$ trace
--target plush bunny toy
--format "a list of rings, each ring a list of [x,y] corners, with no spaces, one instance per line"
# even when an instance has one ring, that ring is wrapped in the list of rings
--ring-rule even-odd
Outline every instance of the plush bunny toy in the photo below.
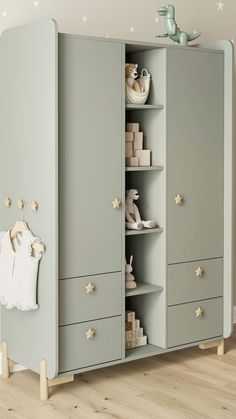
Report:
[[[129,264],[128,265],[126,260],[125,271],[125,288],[128,289],[132,289],[137,287],[137,284],[136,284],[134,275],[130,273],[133,271],[132,263],[133,261],[133,255],[131,255]]]

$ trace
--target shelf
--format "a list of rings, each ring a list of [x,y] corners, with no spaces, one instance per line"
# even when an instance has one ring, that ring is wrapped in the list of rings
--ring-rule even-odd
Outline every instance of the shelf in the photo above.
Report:
[[[147,109],[154,110],[163,109],[163,105],[151,105],[145,104],[141,105],[135,104],[126,104],[126,110],[149,110]]]
[[[126,229],[126,236],[136,235],[151,234],[155,233],[159,233],[163,232],[163,228],[153,228],[151,229],[145,228],[141,230],[130,230]]]
[[[138,359],[147,357],[152,356],[166,352],[166,350],[157,346],[150,344],[149,344],[135,348],[130,349],[126,349],[125,361],[130,361]]]
[[[163,291],[163,287],[155,285],[137,281],[137,288],[133,289],[127,289],[126,292],[126,297],[151,293],[155,293],[157,292],[159,293]]]
[[[142,171],[161,171],[163,170],[163,166],[134,166],[132,167],[126,166],[125,170],[128,172],[132,172],[137,171],[137,172]]]

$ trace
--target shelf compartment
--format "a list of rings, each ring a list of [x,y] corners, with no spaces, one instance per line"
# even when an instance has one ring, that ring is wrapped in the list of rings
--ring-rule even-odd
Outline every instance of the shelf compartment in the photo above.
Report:
[[[132,172],[149,171],[161,171],[163,170],[163,166],[136,166],[130,167],[132,166],[126,166],[125,170],[128,172]]]
[[[130,349],[126,349],[125,356],[125,361],[130,361],[142,358],[153,356],[159,354],[165,353],[167,351],[166,350],[157,346],[150,344],[149,344],[135,348]]]
[[[163,291],[163,287],[151,284],[136,281],[137,285],[138,286],[134,289],[127,289],[125,293],[127,298],[128,297],[138,295],[140,295],[152,293],[159,293]]]
[[[155,110],[159,110],[163,109],[164,106],[162,105],[151,105],[145,104],[141,105],[135,104],[126,104],[126,110]]]
[[[155,228],[149,229],[145,228],[141,230],[132,230],[126,229],[126,233],[125,231],[126,236],[140,235],[147,234],[159,233],[163,232],[163,228]]]

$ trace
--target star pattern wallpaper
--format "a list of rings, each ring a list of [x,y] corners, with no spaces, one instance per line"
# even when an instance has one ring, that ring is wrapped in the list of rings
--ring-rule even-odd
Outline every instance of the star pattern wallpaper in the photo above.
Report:
[[[57,21],[60,32],[116,38],[152,42],[161,42],[166,43],[171,41],[154,37],[164,32],[164,19],[157,16],[157,10],[160,6],[172,3],[176,9],[176,21],[180,28],[188,32],[195,30],[203,33],[195,42],[213,41],[223,39],[228,39],[236,43],[236,0],[230,0],[132,0],[0,0],[0,33],[8,28],[51,17]],[[234,304],[236,304],[236,286],[235,288]],[[236,170],[234,169],[234,178],[236,181]],[[236,240],[236,222],[234,236]],[[236,155],[236,150],[233,157],[235,161]],[[236,218],[236,212],[234,208],[234,215]],[[236,84],[234,88],[236,94]]]

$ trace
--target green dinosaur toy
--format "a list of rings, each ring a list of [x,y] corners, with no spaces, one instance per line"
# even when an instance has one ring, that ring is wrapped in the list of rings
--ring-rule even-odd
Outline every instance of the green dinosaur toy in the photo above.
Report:
[[[187,46],[188,42],[193,40],[200,36],[201,34],[200,32],[194,31],[192,33],[188,33],[180,30],[175,21],[175,7],[172,5],[166,5],[168,6],[163,6],[158,9],[158,15],[161,16],[165,16],[165,23],[166,33],[161,35],[158,35],[158,37],[162,37],[164,38],[168,37],[172,40],[173,40],[175,44],[178,44],[183,46]]]

